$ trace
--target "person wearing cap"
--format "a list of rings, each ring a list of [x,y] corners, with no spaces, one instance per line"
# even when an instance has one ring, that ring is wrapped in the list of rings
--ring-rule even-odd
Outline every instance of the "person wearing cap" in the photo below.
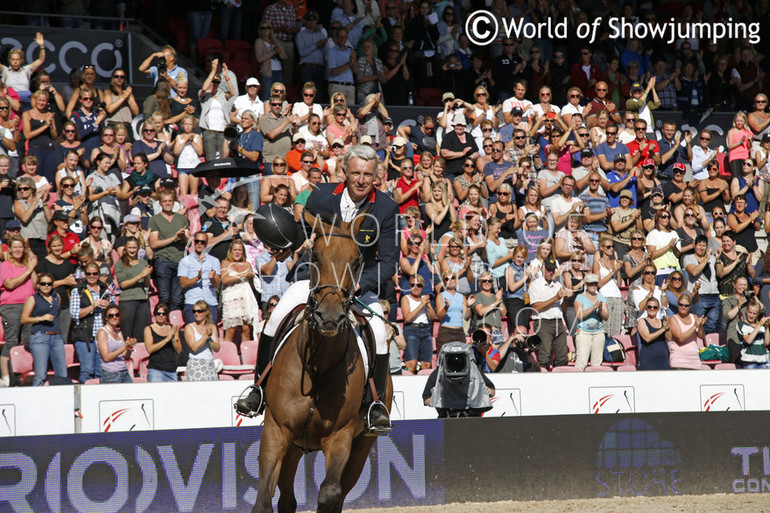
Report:
[[[632,194],[632,207],[636,209],[637,203],[636,199],[637,187],[637,179],[635,175],[635,170],[632,169],[630,173],[626,172],[627,155],[617,154],[614,160],[614,168],[606,175],[610,184],[610,188],[607,194],[610,207],[615,207],[619,206],[619,195],[622,190],[629,190]]]
[[[639,82],[633,82],[631,86],[630,97],[625,104],[627,111],[637,113],[637,119],[643,119],[652,130],[655,125],[651,111],[660,108],[661,103],[655,87],[656,83],[654,75],[648,82],[646,88]],[[651,93],[653,99],[649,99]]]
[[[74,233],[68,230],[71,219],[68,213],[63,210],[55,210],[51,219],[54,229],[48,236],[46,240],[46,247],[54,233],[60,236],[64,245],[62,253],[62,257],[67,259],[74,264],[77,262],[76,255],[80,248],[80,238]]]
[[[321,90],[325,91],[325,56],[324,51],[329,38],[326,29],[318,23],[318,13],[314,8],[306,13],[303,26],[295,37],[295,42],[299,56],[300,82],[307,84],[311,82]]]
[[[670,204],[672,211],[681,204],[684,192],[684,190],[688,187],[688,183],[684,179],[686,172],[686,168],[684,164],[680,163],[675,163],[672,168],[673,176],[672,180],[665,182],[662,186],[666,202]],[[654,163],[650,164],[647,165],[654,165]]]
[[[542,263],[542,275],[536,278],[531,284],[529,290],[530,303],[535,312],[534,316],[535,321],[534,330],[540,336],[541,344],[538,353],[538,364],[543,368],[547,368],[551,360],[551,352],[555,353],[555,361],[554,366],[562,366],[568,364],[567,330],[563,322],[562,301],[564,297],[571,297],[573,293],[570,289],[564,288],[556,278],[557,262],[550,257]]]
[[[612,215],[609,220],[609,226],[613,234],[614,246],[619,259],[622,260],[631,248],[631,238],[635,230],[643,230],[642,217],[642,213],[640,209],[631,207],[631,203],[633,199],[630,191],[625,190],[620,192],[619,201],[619,206],[612,209]],[[654,199],[658,195],[657,202],[662,205],[662,191],[658,186],[653,192]],[[651,216],[654,217],[654,210]]]
[[[421,153],[425,151],[429,151],[435,156],[437,155],[436,124],[435,118],[431,115],[427,115],[422,120],[419,126],[413,126],[405,125],[398,128],[398,135],[408,140],[411,145],[414,152]],[[445,97],[450,94],[453,99],[453,93],[445,93]]]
[[[599,276],[593,273],[588,273],[583,280],[586,289],[575,298],[575,314],[577,322],[577,329],[575,338],[576,356],[576,368],[584,371],[590,361],[591,366],[602,366],[605,337],[603,321],[609,320],[609,312],[606,300],[602,294],[598,293],[599,285]]]
[[[246,82],[246,94],[237,97],[233,102],[229,115],[230,122],[240,124],[242,115],[247,110],[253,112],[256,119],[263,115],[265,111],[265,107],[263,102],[258,95],[260,88],[260,83],[258,79],[254,77],[250,77]]]
[[[453,118],[454,130],[445,134],[441,145],[440,154],[447,162],[447,167],[444,173],[449,177],[454,178],[462,173],[462,164],[465,157],[469,157],[474,159],[479,156],[479,151],[473,138],[469,134],[465,132],[466,124],[465,116],[461,113],[456,113]]]
[[[391,145],[386,148],[386,154],[384,162],[388,171],[388,178],[392,180],[397,179],[401,172],[401,167],[404,162],[414,163],[410,154],[408,142],[405,138],[399,136],[392,140]]]
[[[691,145],[693,134],[689,129],[683,133],[676,133],[676,123],[671,120],[665,120],[661,129],[662,137],[658,142],[661,154],[660,164],[658,170],[658,176],[662,179],[671,179],[673,175],[673,164],[678,163],[693,162],[694,157]],[[680,144],[683,138],[686,145],[683,148]],[[693,168],[693,175],[696,173]]]
[[[292,137],[292,149],[286,153],[285,158],[288,168],[288,175],[290,176],[299,171],[302,167],[301,162],[302,156],[306,151],[306,140],[303,135],[299,133],[295,133]]]
[[[502,106],[503,118],[506,124],[517,124],[513,117],[520,116],[529,116],[529,111],[532,107],[532,102],[525,98],[527,90],[527,81],[522,79],[517,79],[513,87],[513,96],[502,101]]]
[[[149,185],[143,185],[137,192],[135,197],[131,199],[130,206],[129,215],[135,215],[140,219],[142,231],[147,231],[149,220],[156,212],[151,197],[153,190]]]

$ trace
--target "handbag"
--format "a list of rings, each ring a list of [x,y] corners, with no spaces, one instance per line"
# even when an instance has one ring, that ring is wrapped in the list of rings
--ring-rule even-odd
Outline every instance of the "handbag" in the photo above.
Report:
[[[603,355],[603,361],[610,363],[620,363],[626,360],[625,350],[622,343],[613,337],[606,337]]]

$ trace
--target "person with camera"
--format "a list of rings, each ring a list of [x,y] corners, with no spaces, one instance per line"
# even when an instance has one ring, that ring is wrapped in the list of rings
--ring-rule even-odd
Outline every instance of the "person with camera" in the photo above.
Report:
[[[557,263],[553,258],[549,258],[542,263],[542,275],[532,282],[529,291],[531,306],[536,312],[535,317],[535,332],[541,337],[541,345],[538,355],[538,364],[544,368],[550,364],[552,350],[555,355],[555,366],[560,366],[568,364],[568,349],[566,339],[567,331],[563,322],[562,301],[564,297],[570,297],[573,293],[570,289],[566,289],[555,279],[557,267]]]
[[[217,72],[219,61],[215,58],[211,63],[211,69],[198,94],[201,104],[200,127],[203,131],[203,141],[206,160],[210,161],[220,157],[225,139],[224,132],[229,122],[229,116],[234,98],[230,89],[221,87],[222,78]]]
[[[747,305],[745,320],[738,321],[737,331],[741,339],[741,358],[740,362],[745,369],[765,369],[770,366],[768,358],[768,346],[770,346],[770,328],[767,327],[770,322],[770,317],[761,315],[763,308],[760,302],[754,297]]]
[[[482,373],[491,373],[496,371],[501,361],[501,352],[495,347],[493,335],[494,327],[485,321],[482,322],[472,334],[472,345],[474,353],[474,363]],[[506,343],[500,344],[499,347],[507,351],[510,344],[510,340]]]
[[[176,51],[172,46],[167,45],[159,52],[152,53],[141,63],[138,69],[140,72],[146,74],[149,78],[153,79],[153,84],[157,83],[159,78],[163,78],[167,80],[172,88],[171,97],[176,97],[177,81],[183,78],[187,78],[189,73],[183,68],[176,65]],[[150,66],[154,58],[157,59],[155,66]]]
[[[439,353],[437,368],[429,376],[422,394],[424,405],[436,408],[439,418],[480,417],[486,411],[490,410],[492,406],[490,398],[494,396],[496,391],[493,383],[485,373],[478,370],[478,367],[470,362],[473,355],[474,350],[462,342],[454,342],[444,346],[444,350]],[[479,338],[485,336],[485,332],[478,330]]]

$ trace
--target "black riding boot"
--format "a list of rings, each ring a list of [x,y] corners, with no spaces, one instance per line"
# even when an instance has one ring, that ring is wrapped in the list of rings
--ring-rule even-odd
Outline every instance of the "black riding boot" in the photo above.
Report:
[[[388,410],[383,402],[387,389],[387,381],[390,370],[389,355],[376,355],[375,360],[373,378],[379,401],[374,403],[370,388],[367,384],[367,394],[365,399],[368,404],[367,413],[365,419],[366,428],[369,434],[378,435],[389,433],[392,429],[391,423]]]
[[[273,351],[273,337],[268,335],[262,334],[258,346],[257,361],[255,370],[255,385],[250,387],[250,391],[248,396],[238,399],[234,406],[235,409],[239,414],[250,417],[254,417],[264,413],[265,405],[264,393],[269,375],[269,370],[259,387],[256,383],[264,371],[270,361]]]

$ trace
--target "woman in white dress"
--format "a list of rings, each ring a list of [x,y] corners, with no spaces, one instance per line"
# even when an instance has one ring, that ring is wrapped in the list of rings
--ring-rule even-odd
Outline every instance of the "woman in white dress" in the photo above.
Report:
[[[226,341],[232,341],[238,328],[242,328],[241,340],[251,340],[252,334],[252,328],[258,320],[258,305],[251,288],[251,283],[255,275],[252,265],[246,259],[246,250],[244,244],[240,240],[236,240],[231,243],[226,259],[222,263],[222,313],[223,327],[225,331],[224,337]]]

